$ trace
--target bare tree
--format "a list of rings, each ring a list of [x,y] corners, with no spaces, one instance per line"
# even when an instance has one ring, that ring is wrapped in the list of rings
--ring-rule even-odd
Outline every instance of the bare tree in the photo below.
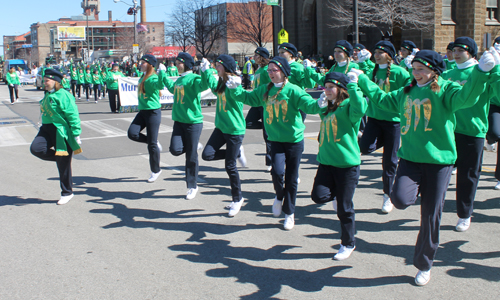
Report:
[[[134,29],[130,27],[126,27],[121,29],[122,30],[117,31],[116,40],[116,45],[115,43],[116,48],[125,50],[132,55],[133,50],[134,38]],[[153,46],[154,46],[149,37],[143,32],[138,32],[136,36],[136,42],[139,46],[139,53],[146,53],[150,51]]]
[[[166,28],[165,32],[166,36],[172,40],[172,44],[176,46],[180,46],[183,52],[187,52],[189,47],[194,44],[194,23],[189,15],[193,12],[187,11],[185,7],[182,5],[176,8],[169,16],[169,20],[166,24]]]
[[[430,0],[378,0],[374,1],[364,0],[358,0],[358,18],[359,26],[366,27],[377,27],[384,26],[388,28],[391,35],[395,28],[406,29],[415,29],[427,31],[433,26],[434,8],[434,1]],[[353,0],[329,0],[329,7],[332,14],[332,18],[336,22],[329,26],[333,28],[352,26],[353,15],[352,11],[353,7]]]
[[[189,16],[191,17],[195,27],[194,34],[194,44],[197,51],[204,57],[208,57],[217,41],[226,36],[226,15],[222,5],[216,5],[215,0],[191,0],[189,1],[185,1],[189,11],[193,12]]]
[[[247,43],[253,44],[257,47],[263,47],[270,41],[272,41],[272,10],[271,6],[267,5],[267,0],[260,0],[250,1],[240,0],[235,3],[228,3],[228,12],[227,23],[230,30],[228,30],[228,38],[238,40]]]

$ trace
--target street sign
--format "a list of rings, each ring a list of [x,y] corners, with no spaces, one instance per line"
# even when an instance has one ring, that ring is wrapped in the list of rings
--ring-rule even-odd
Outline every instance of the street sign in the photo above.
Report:
[[[66,58],[66,51],[62,50],[64,51],[61,51],[61,58],[65,60]]]
[[[267,0],[267,5],[279,6],[279,0]]]
[[[134,54],[139,53],[139,44],[133,44],[133,52]]]
[[[281,29],[278,34],[278,44],[288,43],[289,41],[289,37],[288,33],[285,29]]]
[[[22,48],[32,48],[32,44],[24,44],[23,43]]]

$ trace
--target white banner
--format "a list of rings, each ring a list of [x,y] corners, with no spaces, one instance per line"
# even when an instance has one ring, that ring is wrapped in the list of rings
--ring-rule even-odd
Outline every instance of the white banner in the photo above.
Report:
[[[21,83],[35,83],[36,81],[36,76],[31,74],[26,74],[19,76],[20,82]]]
[[[137,90],[139,79],[138,77],[119,77],[118,80],[118,87],[121,105],[120,112],[134,112],[138,111],[138,95]],[[171,109],[173,102],[173,94],[169,92],[166,87],[160,91],[160,102],[162,106],[162,109]],[[210,89],[201,92],[201,105],[210,105],[215,104],[216,99],[217,99]],[[178,77],[170,77],[171,80],[175,81]]]

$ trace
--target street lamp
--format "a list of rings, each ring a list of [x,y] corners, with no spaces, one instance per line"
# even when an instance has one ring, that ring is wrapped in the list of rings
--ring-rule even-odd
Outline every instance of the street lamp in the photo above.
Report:
[[[133,5],[130,4],[121,0],[114,0],[115,3],[121,2],[129,6],[131,6],[134,17],[134,44],[136,44],[136,18],[137,12],[141,7],[137,5],[137,0],[133,0]]]

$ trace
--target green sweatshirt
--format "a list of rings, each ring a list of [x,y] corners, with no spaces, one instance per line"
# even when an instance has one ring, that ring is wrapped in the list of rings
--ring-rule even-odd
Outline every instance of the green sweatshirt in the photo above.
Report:
[[[369,59],[368,59],[363,62],[358,62],[358,69],[362,71],[366,74],[370,73],[374,69],[376,64],[372,61]]]
[[[70,72],[71,80],[76,80],[77,82],[78,78],[78,70],[72,65],[70,65]]]
[[[363,93],[375,104],[380,108],[395,113],[399,112],[401,117],[401,147],[398,152],[398,156],[403,159],[417,163],[425,163],[449,165],[454,164],[456,160],[456,150],[454,134],[455,124],[454,113],[460,109],[473,106],[476,102],[478,96],[484,92],[489,75],[475,67],[467,83],[461,86],[457,83],[448,81],[439,77],[438,83],[441,91],[435,93],[431,91],[431,84],[421,87],[413,86],[408,94],[404,94],[404,88],[388,93],[383,91],[364,74],[360,74],[358,83]]]
[[[102,84],[102,79],[100,75],[101,74],[94,74],[96,73],[92,74],[92,84],[98,85]]]
[[[411,83],[410,74],[404,69],[394,64],[391,65],[389,80],[390,87],[385,84],[387,76],[387,69],[383,69],[379,68],[375,76],[375,82],[383,91],[388,92],[394,91]],[[391,112],[383,110],[369,102],[367,111],[366,113],[368,117],[373,118],[379,120],[395,122],[400,122],[400,117],[398,112]],[[373,69],[365,74],[371,79],[373,78]],[[360,86],[363,91],[362,84],[361,82]]]
[[[324,86],[324,83],[325,75],[319,74],[321,73],[316,72],[316,70],[312,68],[307,68],[305,71],[305,77],[307,80],[311,80],[315,82],[319,85]],[[355,63],[351,61],[349,63],[341,67],[336,64],[326,73],[336,72],[345,74],[350,71],[353,67],[355,69],[359,69],[359,65]],[[347,68],[347,72],[346,71]]]
[[[138,77],[142,77],[144,73],[138,70],[136,66],[133,67],[133,72],[135,72],[137,78]]]
[[[246,124],[243,112],[243,103],[236,100],[232,97],[228,88],[225,89],[224,93],[220,94],[215,91],[219,81],[213,74],[212,70],[207,70],[202,73],[202,80],[206,82],[208,86],[217,97],[215,121],[215,127],[222,131],[224,134],[235,135],[245,135]]]
[[[253,88],[255,89],[261,86],[262,85],[266,85],[270,83],[272,81],[271,80],[267,71],[268,70],[268,66],[267,65],[263,67],[259,67],[256,71],[254,75]]]
[[[164,83],[167,88],[174,96],[174,102],[172,108],[172,119],[175,121],[188,124],[197,124],[203,122],[203,116],[201,112],[201,92],[205,91],[208,87],[206,81],[203,81],[200,75],[195,74],[190,71],[178,78],[175,82],[166,76],[163,79]]]
[[[349,95],[348,99],[344,100],[334,112],[330,112],[326,115],[327,108],[323,108],[320,114],[321,120],[319,143],[319,151],[317,157],[318,162],[324,165],[334,166],[340,168],[345,168],[360,165],[361,161],[360,156],[360,149],[358,143],[358,133],[361,119],[365,114],[368,105],[356,83],[352,83],[347,86]]]
[[[453,61],[449,61],[446,57],[444,60],[446,65],[446,69],[447,71],[452,69],[456,68],[456,63],[453,59]]]
[[[86,71],[84,79],[85,84],[92,84],[92,73],[87,73]]]
[[[76,155],[82,152],[80,145],[73,139],[81,134],[80,120],[77,106],[72,95],[64,89],[59,89],[58,91],[52,92],[47,92],[42,100],[40,100],[40,105],[42,124],[54,124],[57,129],[56,136],[56,143],[55,148],[56,152],[55,156],[68,156],[69,154],[66,144],[66,140]]]
[[[80,85],[85,83],[85,73],[82,72],[78,72],[78,84],[80,84]]]
[[[139,79],[138,90],[138,110],[153,110],[161,108],[160,99],[160,91],[164,88],[163,77],[165,77],[165,72],[161,71],[159,76],[154,73],[147,78],[144,83],[144,89],[145,93],[142,93],[139,88],[139,87],[144,80],[144,75]]]
[[[167,68],[167,76],[171,77],[175,77],[180,75],[179,74],[177,67],[173,66]]]
[[[491,85],[487,85],[485,91],[478,97],[477,102],[474,106],[459,110],[455,112],[456,124],[455,132],[469,136],[483,138],[485,137],[488,130],[488,115],[490,103],[490,99],[493,97],[493,93],[491,89]],[[475,67],[476,66],[471,66],[464,69],[455,68],[445,72],[441,75],[444,79],[458,83],[462,86],[467,82]]]
[[[231,95],[234,99],[248,105],[255,107],[264,106],[264,118],[263,122],[270,141],[286,143],[296,143],[302,141],[305,135],[303,135],[305,127],[299,109],[309,114],[316,114],[321,111],[316,101],[300,87],[290,83],[286,83],[278,96],[277,93],[280,88],[274,86],[270,89],[267,101],[264,100],[264,95],[267,90],[267,86],[262,86],[252,91],[246,91],[240,86],[236,89],[230,89]]]
[[[289,82],[298,86],[302,88],[303,89],[308,88],[312,88],[314,87],[314,83],[311,79],[306,77],[305,70],[303,65],[295,61],[291,63],[290,62],[291,72],[291,73],[289,77]]]
[[[110,90],[118,90],[118,78],[122,77],[126,77],[120,71],[114,72],[111,71],[107,72],[107,88]]]
[[[8,72],[5,76],[6,78],[7,84],[19,85],[20,83],[19,77],[17,73],[17,72],[14,71],[13,73]]]
[[[63,78],[61,82],[62,87],[65,89],[69,90],[71,87],[70,80],[66,78]]]

